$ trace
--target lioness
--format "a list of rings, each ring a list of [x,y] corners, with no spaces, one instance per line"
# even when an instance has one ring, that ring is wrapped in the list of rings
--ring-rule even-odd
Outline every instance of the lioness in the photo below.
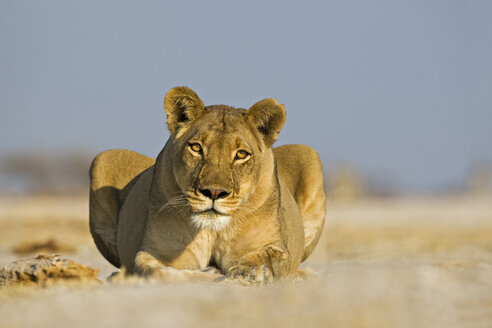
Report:
[[[274,99],[265,99],[252,106],[249,110],[220,105],[206,106],[193,90],[186,87],[175,87],[166,94],[164,102],[170,138],[156,160],[134,152],[125,150],[109,150],[98,155],[91,165],[90,218],[90,230],[97,247],[107,260],[117,267],[125,267],[127,272],[160,277],[171,280],[187,279],[210,267],[215,267],[228,278],[244,279],[258,283],[294,277],[301,262],[309,256],[318,242],[323,227],[325,214],[325,200],[321,162],[315,150],[304,145],[289,145],[271,149],[285,121],[285,108]]]

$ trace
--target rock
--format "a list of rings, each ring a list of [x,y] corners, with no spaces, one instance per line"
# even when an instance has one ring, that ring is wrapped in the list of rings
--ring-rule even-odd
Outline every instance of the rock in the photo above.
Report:
[[[15,261],[11,264],[0,268],[0,286],[21,285],[45,285],[50,282],[65,281],[97,281],[98,270],[85,265],[79,264],[75,262],[57,255],[44,255],[42,254],[32,258],[23,259]]]

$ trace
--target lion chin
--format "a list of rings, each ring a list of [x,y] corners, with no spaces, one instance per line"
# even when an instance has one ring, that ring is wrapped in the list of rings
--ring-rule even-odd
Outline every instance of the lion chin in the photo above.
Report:
[[[212,230],[219,231],[223,229],[229,225],[231,218],[230,216],[224,215],[219,213],[214,210],[209,210],[202,212],[193,214],[191,218],[193,224],[197,229],[202,230]]]

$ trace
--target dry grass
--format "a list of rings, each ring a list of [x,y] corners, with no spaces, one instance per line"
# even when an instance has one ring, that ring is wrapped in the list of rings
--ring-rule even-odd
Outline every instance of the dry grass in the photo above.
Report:
[[[387,200],[363,200],[346,203],[329,203],[325,232],[316,251],[304,266],[318,271],[318,278],[313,281],[259,288],[250,288],[227,284],[203,284],[167,285],[154,281],[131,279],[96,285],[73,283],[44,287],[0,287],[0,327],[63,327],[69,324],[74,327],[98,326],[105,327],[147,326],[222,327],[421,327],[489,327],[492,322],[492,199],[463,198],[407,198]],[[25,242],[53,240],[74,250],[67,257],[101,270],[101,278],[115,270],[98,253],[93,245],[88,231],[86,198],[0,199],[0,263],[18,258],[11,250]]]

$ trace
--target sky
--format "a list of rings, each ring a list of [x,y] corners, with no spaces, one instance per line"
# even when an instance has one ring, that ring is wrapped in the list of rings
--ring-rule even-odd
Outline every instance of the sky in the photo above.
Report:
[[[155,157],[168,138],[163,101],[164,94],[174,86],[185,85],[195,90],[205,104],[225,104],[246,109],[263,98],[275,98],[286,106],[287,120],[276,145],[295,143],[311,145],[319,152],[325,167],[329,169],[345,163],[366,174],[384,179],[400,189],[420,192],[463,183],[471,167],[477,163],[492,161],[492,0],[331,1],[133,1],[0,1],[0,158],[14,152],[86,149],[95,154],[106,149],[127,148]]]

